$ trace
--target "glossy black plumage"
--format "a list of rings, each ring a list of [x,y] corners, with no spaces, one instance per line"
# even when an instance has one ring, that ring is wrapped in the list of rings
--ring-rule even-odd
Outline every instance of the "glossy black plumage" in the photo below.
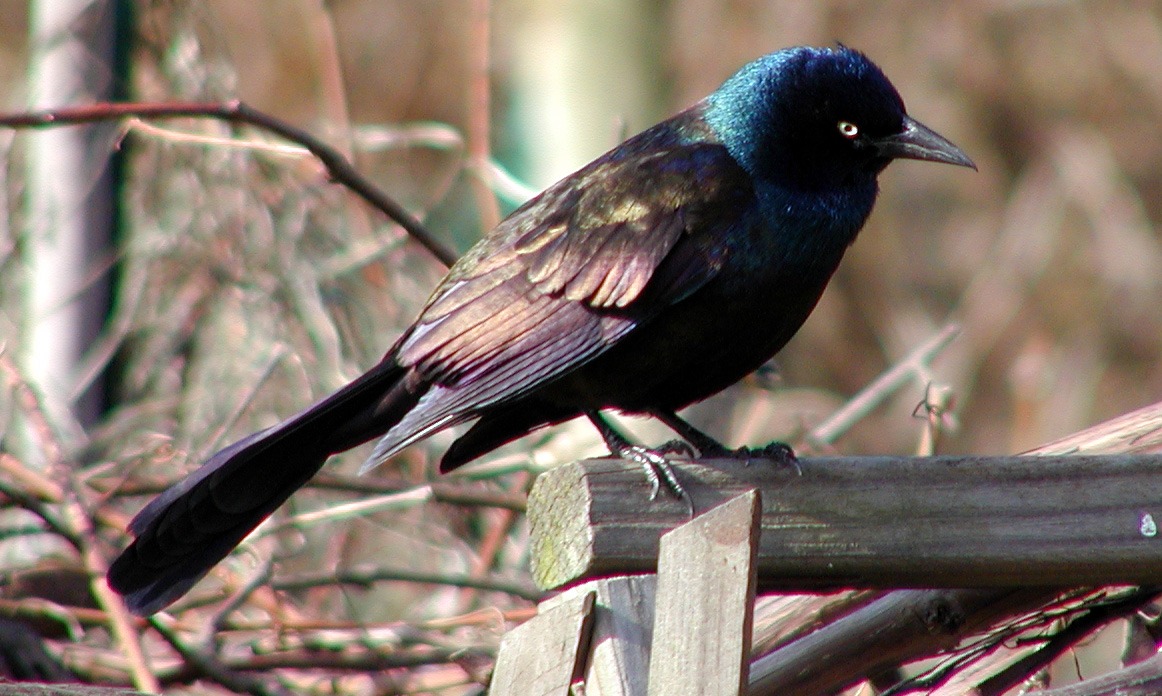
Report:
[[[877,175],[892,159],[903,157],[972,166],[955,146],[909,118],[894,87],[863,54],[841,48],[780,50],[745,67],[708,98],[633,138],[556,184],[512,214],[455,264],[422,311],[381,363],[351,384],[286,421],[228,447],[144,509],[130,527],[137,540],[112,564],[108,581],[137,613],[152,613],[179,597],[336,453],[381,436],[368,465],[379,464],[400,450],[442,429],[476,419],[444,456],[440,470],[449,470],[536,428],[607,408],[657,414],[672,423],[673,412],[727,387],[772,357],[801,326],[875,203]]]

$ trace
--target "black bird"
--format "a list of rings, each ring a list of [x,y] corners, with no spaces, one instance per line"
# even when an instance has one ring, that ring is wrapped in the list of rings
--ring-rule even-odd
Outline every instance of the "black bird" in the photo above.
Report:
[[[484,237],[453,266],[420,313],[379,364],[347,386],[280,424],[233,443],[149,504],[130,524],[136,539],[110,567],[108,581],[135,613],[150,614],[176,600],[315,473],[331,455],[380,437],[367,465],[375,465],[440,430],[476,420],[445,454],[439,469],[446,472],[532,430],[584,415],[593,420],[613,452],[667,471],[660,453],[631,445],[600,418],[601,409],[654,415],[708,457],[725,449],[678,418],[676,411],[723,389],[768,361],[802,325],[874,205],[878,174],[894,158],[909,158],[974,167],[956,146],[908,116],[898,92],[875,64],[859,52],[841,47],[785,49],[749,63],[706,99],[626,141],[525,204]]]

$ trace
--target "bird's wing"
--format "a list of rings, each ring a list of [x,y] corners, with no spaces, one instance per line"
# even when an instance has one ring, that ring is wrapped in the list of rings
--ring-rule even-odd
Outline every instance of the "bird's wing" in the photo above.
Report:
[[[654,151],[623,146],[550,188],[509,217],[456,264],[432,296],[412,331],[398,345],[395,358],[431,387],[413,411],[384,437],[369,463],[373,464],[435,431],[472,417],[479,408],[515,398],[595,357],[661,309],[688,295],[714,276],[720,266],[726,235],[738,224],[753,195],[746,175],[720,144],[700,143],[660,148]]]

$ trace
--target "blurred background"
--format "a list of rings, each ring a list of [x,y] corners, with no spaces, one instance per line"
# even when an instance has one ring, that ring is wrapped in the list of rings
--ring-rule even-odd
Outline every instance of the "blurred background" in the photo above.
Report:
[[[778,437],[802,452],[1011,454],[1162,399],[1162,2],[1035,0],[176,0],[134,2],[113,96],[140,101],[242,101],[309,131],[353,156],[360,170],[422,220],[437,237],[462,252],[500,216],[629,135],[693,103],[752,58],[785,46],[843,42],[876,60],[900,91],[911,114],[964,148],[980,171],[900,161],[880,177],[882,195],[869,222],[802,331],[773,365],[688,413],[693,421],[728,443],[759,445]],[[0,202],[0,451],[31,466],[68,466],[88,480],[117,482],[101,503],[127,512],[213,451],[322,397],[378,361],[442,275],[442,266],[397,227],[330,181],[314,161],[265,133],[208,120],[120,121],[92,130],[85,145],[94,157],[115,153],[111,244],[71,266],[112,301],[63,386],[39,383],[31,340],[38,319],[29,298],[54,279],[34,271],[40,219],[29,199],[38,152],[28,131],[0,132],[6,197]],[[273,554],[278,573],[342,566],[389,555],[391,564],[427,570],[523,580],[526,567],[523,523],[511,510],[389,499],[384,508],[347,522],[332,519],[267,536],[210,581],[229,589]],[[528,606],[510,595],[379,583],[372,590],[301,592],[295,600],[307,607],[364,620],[424,620],[487,608]],[[520,494],[540,468],[604,451],[587,423],[537,433],[450,480],[469,489]],[[38,83],[38,46],[30,44],[37,3],[0,0],[0,84],[4,110],[48,106],[33,86]],[[820,436],[819,427],[864,387],[954,323],[955,339],[867,413]],[[405,453],[376,476],[414,486],[435,477],[432,465],[452,436],[440,436]],[[0,544],[0,559],[13,568],[52,556],[68,558],[66,545],[18,535]],[[325,508],[358,497],[320,488],[295,497],[284,515]],[[665,429],[634,419],[627,425],[645,441],[669,440]],[[486,622],[456,629],[494,643],[504,626]],[[939,408],[939,438],[925,440],[924,400]],[[354,474],[367,449],[339,458],[332,469],[339,477]],[[100,528],[107,550],[124,543],[120,532]],[[64,28],[83,33],[95,9]],[[119,67],[89,66],[106,81]]]

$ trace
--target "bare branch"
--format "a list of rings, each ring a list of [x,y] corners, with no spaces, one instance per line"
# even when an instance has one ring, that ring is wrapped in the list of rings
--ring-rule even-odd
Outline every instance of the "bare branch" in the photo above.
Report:
[[[218,103],[180,102],[168,103],[105,103],[16,114],[0,115],[0,127],[19,128],[41,128],[94,123],[126,118],[152,119],[185,117],[212,118],[255,126],[303,146],[322,163],[333,180],[351,190],[403,228],[445,266],[450,266],[456,259],[456,254],[441,243],[417,220],[400,205],[363,176],[341,152],[302,129],[251,107],[237,100]]]
[[[510,582],[496,579],[433,573],[424,573],[408,570],[361,566],[341,571],[328,571],[275,578],[270,584],[276,590],[295,590],[334,584],[351,585],[366,587],[378,582],[395,581],[445,585],[506,593],[531,601],[539,601],[546,594],[526,583]]]

